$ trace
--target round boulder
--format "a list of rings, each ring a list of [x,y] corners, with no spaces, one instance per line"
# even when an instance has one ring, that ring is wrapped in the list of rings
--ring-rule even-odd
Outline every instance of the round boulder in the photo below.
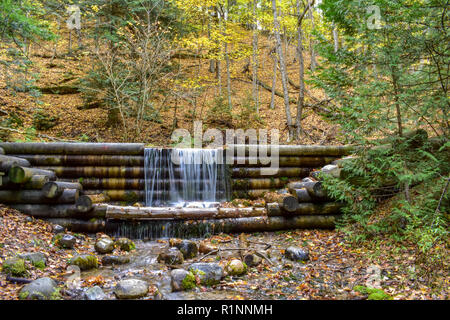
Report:
[[[171,282],[172,290],[175,291],[179,291],[188,290],[192,289],[196,287],[196,281],[195,277],[193,273],[185,270],[183,269],[175,269],[171,271]]]
[[[205,285],[212,285],[218,283],[222,279],[224,275],[224,271],[222,267],[217,263],[192,263],[189,269],[191,272],[199,277],[201,283]]]
[[[247,271],[247,265],[240,260],[238,259],[233,259],[227,264],[225,269],[228,275],[237,276],[245,274]]]
[[[158,255],[157,260],[158,262],[167,264],[168,265],[174,265],[181,264],[185,261],[183,255],[180,250],[174,247],[162,252]]]
[[[72,258],[69,262],[70,265],[77,265],[80,269],[81,270],[88,270],[93,269],[98,267],[98,260],[96,256],[89,254],[84,254],[82,255],[78,255]]]
[[[60,298],[59,290],[57,289],[57,285],[55,281],[48,277],[44,277],[33,281],[22,288],[19,293],[19,299],[24,300],[55,300]]]
[[[292,247],[288,247],[285,251],[285,257],[293,261],[305,261],[309,260],[309,256],[308,252],[307,252],[302,249],[297,247],[291,246]]]
[[[108,237],[103,237],[99,239],[96,242],[94,247],[97,252],[101,254],[105,254],[110,253],[114,250],[114,241]]]
[[[114,292],[118,299],[137,299],[146,296],[149,290],[149,286],[147,282],[142,280],[136,279],[126,279],[117,283],[116,288],[115,286]]]

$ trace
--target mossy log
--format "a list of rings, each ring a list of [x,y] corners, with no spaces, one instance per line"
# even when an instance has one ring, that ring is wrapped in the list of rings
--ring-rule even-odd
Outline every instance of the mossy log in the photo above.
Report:
[[[313,202],[313,200],[308,192],[305,188],[301,188],[299,189],[289,189],[289,192],[296,197],[298,202],[300,203],[304,203]]]
[[[303,188],[307,190],[310,196],[314,199],[320,200],[324,200],[328,199],[325,189],[323,187],[322,182],[318,181],[314,181],[312,182],[297,182],[289,183],[288,186],[289,190],[301,189]]]
[[[291,194],[280,194],[277,200],[278,203],[285,211],[290,212],[294,212],[298,206],[299,203],[296,197]]]
[[[48,155],[42,154],[19,154],[14,156],[28,160],[33,166],[144,166],[144,157],[137,155],[64,155],[52,154]]]
[[[60,225],[65,228],[73,232],[77,232],[94,233],[101,232],[105,231],[106,221],[103,219],[97,218],[93,218],[89,220],[85,220],[69,218],[47,218],[43,219],[51,223]]]
[[[144,144],[138,143],[77,143],[63,142],[41,143],[18,143],[7,142],[3,143],[0,143],[0,147],[3,148],[6,154],[42,154],[46,155],[50,154],[83,155],[139,155],[143,156],[144,152]]]
[[[56,198],[62,195],[63,191],[66,189],[76,189],[80,191],[82,191],[82,185],[78,183],[66,182],[54,181],[50,181],[52,182],[48,182],[42,187],[42,191],[47,198]]]
[[[97,178],[144,178],[144,166],[138,167],[112,166],[79,166],[75,167],[55,166],[44,166],[38,168],[42,169],[54,171],[59,178],[78,178],[82,177]]]
[[[106,206],[102,206],[92,207],[90,211],[84,212],[80,212],[75,205],[71,204],[51,204],[53,205],[45,204],[11,204],[10,207],[37,218],[76,218],[80,219],[103,218],[106,216]]]
[[[279,192],[283,190],[284,189],[252,189],[248,190],[233,190],[232,193],[232,198],[235,199],[255,199],[264,198],[265,194],[271,192]]]
[[[296,178],[302,178],[308,176],[312,170],[312,168],[286,167],[282,167],[277,170],[276,173],[269,175],[264,174],[264,169],[268,168],[261,168],[253,167],[249,168],[243,167],[236,167],[232,169],[232,178],[262,178],[279,177],[288,179],[289,177]]]
[[[89,189],[123,189],[121,190],[130,189],[145,189],[145,179],[138,179],[116,178],[83,178],[78,180],[82,185],[84,189],[88,190]]]
[[[277,160],[280,167],[305,167],[309,168],[314,167],[321,167],[330,163],[336,160],[336,157],[314,156],[281,156],[277,158]],[[272,162],[272,159],[268,158],[264,160],[258,157],[250,157],[237,157],[233,158],[232,166],[242,167],[240,166],[246,167],[259,166],[263,167],[267,166],[271,166]],[[267,162],[270,160],[271,162]]]
[[[53,181],[56,179],[56,175],[53,171],[35,168],[31,168],[19,166],[12,166],[8,171],[8,175],[10,182],[15,183],[25,183],[31,180],[32,176],[37,175],[41,175],[46,176],[50,179],[49,180]]]
[[[51,199],[47,198],[44,193],[40,190],[0,190],[0,203],[9,204],[9,203],[24,204],[44,204],[48,203],[63,204],[67,204],[71,203],[74,204],[79,195],[79,190],[73,189],[65,189],[61,195],[57,198]]]
[[[90,195],[103,194],[108,197],[112,201],[122,201],[130,203],[130,202],[135,203],[133,202],[143,201],[145,198],[145,190],[117,190],[112,189],[108,190],[83,190],[84,195]],[[160,196],[166,191],[155,191],[153,196]],[[216,194],[217,197],[223,197],[225,192],[223,191],[217,191]],[[200,192],[196,195],[200,198],[202,196],[202,192]]]
[[[231,218],[243,217],[266,216],[266,208],[187,208],[165,207],[145,207],[141,208],[137,207],[109,206],[107,206],[106,218],[111,219],[119,219],[123,220],[134,219],[191,219],[189,220],[206,219]]]
[[[43,175],[33,175],[29,181],[23,184],[19,184],[13,183],[10,181],[9,177],[4,175],[5,176],[1,176],[0,190],[15,190],[19,189],[26,190],[41,190],[46,183],[50,181],[49,176]]]
[[[29,161],[25,159],[17,157],[2,155],[0,155],[0,171],[8,171],[11,167],[16,166],[29,167],[30,165]]]
[[[86,212],[90,211],[93,207],[93,204],[100,203],[105,203],[111,200],[110,199],[106,194],[100,193],[102,194],[82,195],[77,199],[77,200],[75,204],[76,208],[81,212]]]
[[[343,207],[343,203],[333,202],[330,202],[321,204],[313,203],[299,203],[297,207],[294,211],[290,212],[284,210],[282,206],[277,203],[269,203],[266,205],[267,211],[267,216],[279,216],[281,215],[286,216],[309,215],[335,215],[340,213],[340,209]]]
[[[270,189],[277,188],[275,189],[283,188],[289,181],[288,179],[272,178],[251,178],[247,179],[232,179],[232,189],[235,190],[261,189]]]
[[[248,144],[244,145],[238,144],[231,144],[226,146],[226,149],[232,149],[235,155],[242,155],[245,151],[245,155],[254,154],[255,150],[259,153],[257,153],[258,156],[265,155],[272,155],[272,148],[275,148],[275,153],[278,149],[278,156],[331,156],[338,157],[350,154],[351,152],[355,150],[355,146],[350,145],[342,146],[333,146],[311,145],[252,145]]]

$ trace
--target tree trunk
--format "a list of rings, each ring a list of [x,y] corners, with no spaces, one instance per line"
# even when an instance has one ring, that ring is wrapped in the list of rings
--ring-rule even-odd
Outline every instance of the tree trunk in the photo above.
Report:
[[[280,26],[277,15],[277,11],[276,0],[272,0],[272,8],[274,19],[274,31],[279,62],[283,89],[284,100],[288,132],[288,137],[287,141],[291,141],[293,136],[292,116],[291,115],[289,100],[288,85],[287,79],[286,66],[283,52],[281,43],[280,30]]]
[[[25,183],[31,180],[32,176],[37,175],[41,175],[48,176],[50,180],[55,180],[56,176],[54,172],[53,171],[45,170],[34,168],[30,168],[18,166],[14,166],[10,168],[8,172],[8,176],[9,180],[13,183]]]
[[[55,181],[51,181],[53,182],[48,182],[42,187],[42,191],[47,198],[56,198],[60,196],[61,196],[65,189],[75,189],[81,191],[82,191],[82,187],[81,184],[77,183],[65,182]]]
[[[79,195],[79,190],[71,189],[65,189],[61,196],[57,198],[51,199],[47,198],[42,191],[38,190],[0,190],[0,203],[34,204],[40,204],[51,203],[62,204],[75,203],[75,202]]]

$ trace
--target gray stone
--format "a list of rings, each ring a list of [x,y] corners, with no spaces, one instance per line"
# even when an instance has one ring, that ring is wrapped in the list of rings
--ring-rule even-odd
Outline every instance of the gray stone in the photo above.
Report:
[[[192,272],[187,271],[183,269],[175,269],[171,271],[171,282],[172,290],[175,291],[179,291],[192,289],[196,286],[195,277]]]
[[[29,272],[27,271],[27,267],[24,259],[18,257],[14,257],[12,258],[6,259],[3,263],[1,268],[3,273],[18,277],[25,277],[29,276]]]
[[[59,299],[60,297],[59,290],[57,289],[57,285],[55,281],[47,277],[43,277],[45,278],[40,278],[26,285],[21,289],[19,294],[19,298],[23,300],[42,300]]]
[[[202,284],[209,285],[218,283],[222,279],[224,275],[224,271],[222,267],[217,263],[195,263],[191,264],[189,270],[198,276]]]
[[[72,258],[69,262],[70,265],[77,265],[80,269],[81,270],[88,270],[93,269],[98,267],[98,260],[96,256],[89,254],[84,254],[82,255],[78,255]]]
[[[65,228],[60,225],[54,225],[52,229],[52,231],[54,234],[58,234],[63,233],[65,232]]]
[[[127,238],[120,238],[115,242],[115,246],[119,247],[120,249],[127,252],[132,250],[135,249],[135,245],[133,241]]]
[[[249,253],[244,256],[244,263],[249,267],[254,267],[258,265],[262,262],[262,258],[259,256],[253,253]]]
[[[190,259],[196,257],[198,254],[199,249],[198,245],[195,241],[187,240],[182,240],[181,242],[176,244],[175,247],[176,247],[180,250],[183,255],[184,259]]]
[[[19,257],[21,258],[29,261],[35,266],[44,266],[45,268],[47,260],[45,255],[43,253],[39,252],[32,252],[34,253],[30,253],[20,254]]]
[[[306,261],[309,259],[309,255],[308,252],[307,252],[302,249],[297,247],[291,246],[292,247],[288,247],[285,251],[285,256],[289,259],[295,261]]]
[[[103,237],[96,241],[94,248],[95,247],[96,252],[103,254],[111,253],[114,249],[114,241],[108,237]]]
[[[102,257],[102,265],[118,265],[125,264],[130,262],[130,258],[128,256],[120,255],[122,256],[112,255],[107,255]]]
[[[149,290],[149,286],[147,282],[142,280],[136,279],[126,279],[117,283],[117,284],[114,290],[115,295],[120,299],[135,299],[146,296]]]
[[[237,276],[245,274],[247,271],[247,267],[241,260],[237,259],[232,259],[226,266],[225,271],[226,269],[227,274],[233,276]]]
[[[184,261],[183,255],[180,251],[180,250],[174,247],[160,253],[157,258],[158,262],[163,263],[170,265],[174,265],[183,263]]]
[[[106,300],[107,298],[106,294],[103,291],[99,286],[95,286],[93,287],[88,289],[83,295],[86,300]]]
[[[59,245],[64,248],[68,249],[72,249],[74,246],[76,242],[76,238],[74,236],[67,234],[65,235],[63,235],[59,240]]]

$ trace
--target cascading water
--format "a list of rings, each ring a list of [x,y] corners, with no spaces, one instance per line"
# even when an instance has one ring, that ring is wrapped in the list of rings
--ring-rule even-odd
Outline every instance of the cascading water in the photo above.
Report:
[[[209,207],[230,199],[231,193],[230,179],[227,165],[223,163],[223,149],[180,149],[146,148],[144,152],[145,186],[145,202],[147,207],[177,206],[184,207]],[[136,239],[151,239],[173,237],[203,237],[214,232],[208,223],[197,222],[191,223],[181,220],[143,220],[141,221],[110,221],[107,225],[108,232],[115,236],[124,236]]]
[[[215,203],[229,200],[230,196],[230,186],[227,167],[222,161],[223,157],[222,149],[178,149],[146,148],[144,152],[145,160],[145,182],[146,206],[189,206],[198,205],[204,207],[212,206]]]

